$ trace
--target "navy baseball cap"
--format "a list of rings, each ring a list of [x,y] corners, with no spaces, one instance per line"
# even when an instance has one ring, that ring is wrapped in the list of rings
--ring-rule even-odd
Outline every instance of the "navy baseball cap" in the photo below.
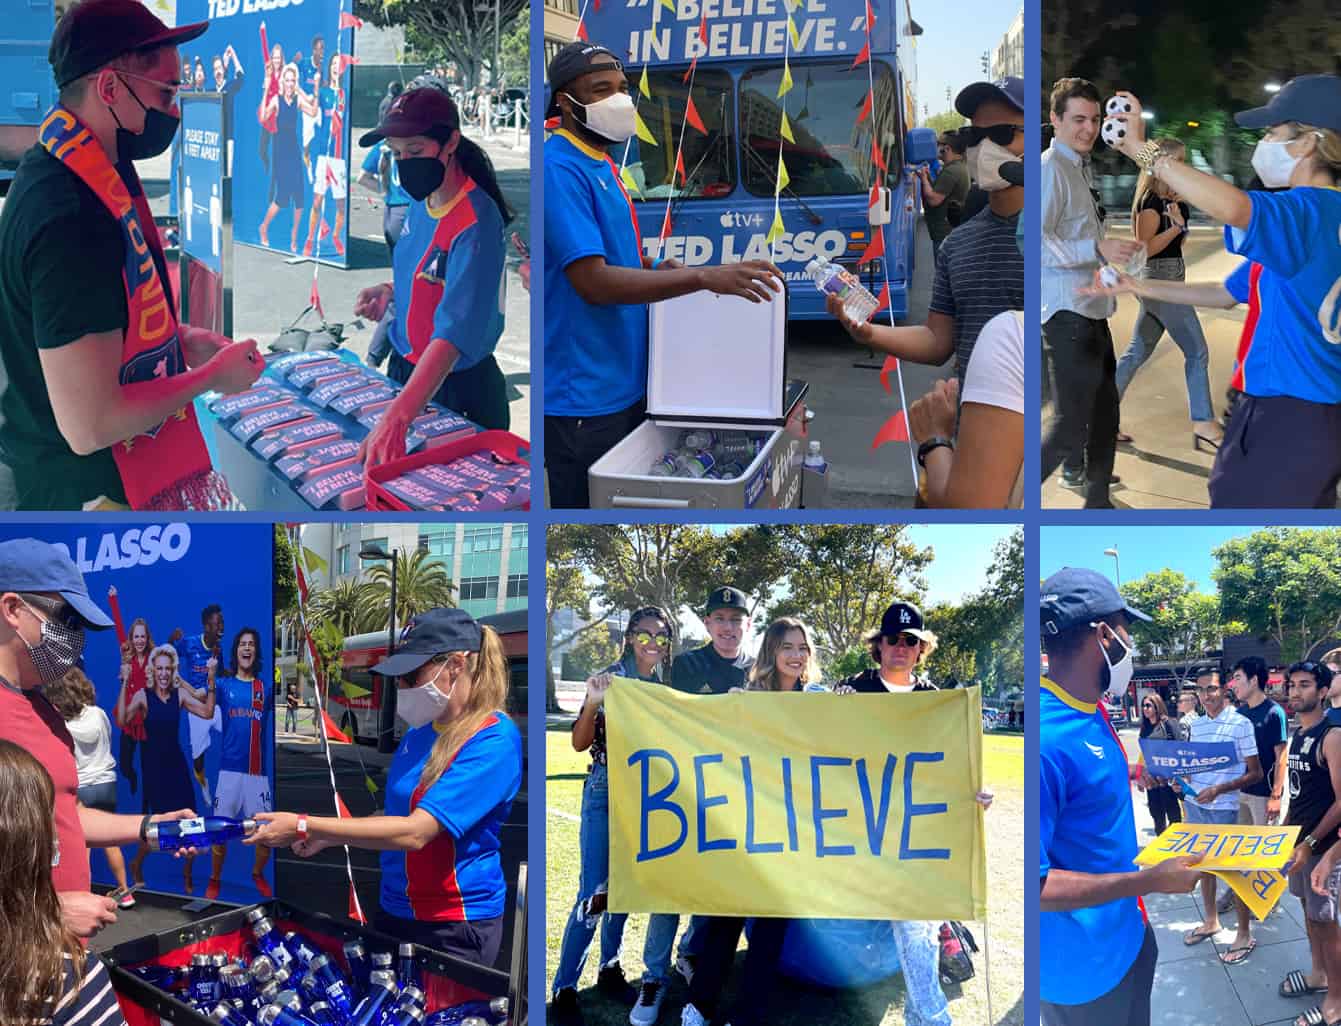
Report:
[[[990,82],[985,81],[972,84],[960,91],[955,100],[955,109],[961,115],[970,119],[978,107],[987,100],[998,99],[1024,112],[1024,84],[1022,78],[1009,76]]]
[[[113,627],[113,621],[90,598],[83,576],[64,550],[52,544],[31,537],[0,542],[0,591],[43,593],[59,593],[79,615],[88,627],[99,630]]]
[[[77,79],[103,67],[115,59],[130,52],[180,44],[196,39],[209,29],[208,21],[170,28],[159,19],[139,0],[83,0],[67,9],[54,30],[48,55],[57,85],[62,88]]]
[[[1055,635],[1077,626],[1084,625],[1117,612],[1123,612],[1130,618],[1148,622],[1151,618],[1128,604],[1108,578],[1095,571],[1082,568],[1065,568],[1051,575],[1041,586],[1041,628],[1044,633]]]
[[[451,652],[479,652],[482,644],[482,631],[476,620],[463,610],[456,608],[433,608],[413,617],[402,631],[396,652],[370,668],[371,672],[394,678],[410,674],[436,655]]]
[[[740,611],[748,615],[749,609],[749,603],[744,593],[736,588],[725,586],[714,589],[708,596],[706,602],[706,613],[710,614],[717,609],[731,609]]]
[[[1288,81],[1273,97],[1267,105],[1235,114],[1235,121],[1241,128],[1264,129],[1292,121],[1341,132],[1341,77],[1325,74],[1301,75]]]
[[[930,640],[930,632],[924,629],[924,621],[919,608],[911,603],[903,602],[895,602],[886,609],[881,621],[881,633],[883,637],[896,638],[899,634],[907,633],[924,641]]]
[[[603,46],[579,40],[568,44],[556,52],[548,65],[547,78],[551,98],[545,115],[547,119],[559,116],[561,112],[557,100],[557,95],[575,80],[591,72],[611,67],[623,71],[623,62],[610,50]]]
[[[368,147],[387,137],[404,138],[428,134],[436,128],[454,131],[460,128],[459,112],[453,100],[438,87],[422,86],[402,92],[388,107],[378,126],[360,137],[359,146]]]

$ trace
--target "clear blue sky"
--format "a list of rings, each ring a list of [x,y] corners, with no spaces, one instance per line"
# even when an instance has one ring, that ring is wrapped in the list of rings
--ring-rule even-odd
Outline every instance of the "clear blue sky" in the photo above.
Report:
[[[1052,527],[1040,527],[1039,571],[1043,579],[1063,566],[1086,567],[1114,577],[1114,559],[1103,555],[1105,549],[1116,546],[1119,554],[1122,581],[1131,581],[1149,572],[1168,567],[1183,573],[1196,582],[1203,593],[1215,592],[1211,572],[1214,567],[1212,550],[1227,540],[1251,534],[1261,527],[1196,526]]]
[[[980,60],[982,53],[994,51],[1019,9],[1019,4],[997,0],[911,0],[912,17],[925,31],[916,41],[918,80],[917,110],[918,122],[922,122],[924,102],[931,115],[953,109],[953,97],[967,85],[983,79]],[[950,90],[951,102],[946,101],[946,88]]]

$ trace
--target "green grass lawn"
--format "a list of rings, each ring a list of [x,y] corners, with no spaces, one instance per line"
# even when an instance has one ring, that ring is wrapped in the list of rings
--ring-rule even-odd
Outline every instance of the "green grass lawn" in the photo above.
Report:
[[[983,950],[974,958],[978,976],[963,986],[946,990],[956,1026],[1022,1026],[1024,794],[1022,736],[985,736],[984,741],[984,785],[997,796],[987,815],[988,889],[989,924],[969,924]],[[547,733],[547,849],[546,860],[547,936],[547,989],[556,969],[564,925],[576,895],[579,877],[578,817],[588,756],[573,751],[566,728]],[[771,1003],[770,1025],[785,1026],[903,1026],[904,987],[898,974],[887,981],[861,989],[835,992],[801,987],[783,979]],[[594,943],[579,987],[584,1013],[591,1026],[621,1026],[627,1022],[627,1009],[593,990],[599,959],[599,937]],[[635,985],[642,972],[641,952],[647,916],[634,915],[627,921],[621,963]],[[676,1026],[688,992],[677,974],[662,1007],[659,1026]],[[993,1022],[989,1020],[986,985],[988,966],[985,939],[990,943]]]

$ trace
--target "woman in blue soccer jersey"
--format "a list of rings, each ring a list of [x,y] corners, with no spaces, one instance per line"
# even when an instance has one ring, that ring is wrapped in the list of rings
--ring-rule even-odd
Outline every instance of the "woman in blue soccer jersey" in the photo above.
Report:
[[[273,808],[272,782],[268,767],[273,744],[274,692],[262,677],[261,636],[256,628],[244,627],[235,636],[227,675],[217,679],[216,704],[222,719],[222,752],[213,801],[213,815],[235,819],[248,819]],[[218,897],[227,849],[224,845],[213,846],[211,876],[204,896],[211,900]],[[270,848],[257,846],[253,869],[253,884],[265,898],[273,893],[264,875]]]
[[[556,974],[552,985],[554,1022],[559,1026],[581,1020],[576,989],[599,924],[601,939],[601,964],[596,987],[610,996],[632,1003],[636,996],[617,962],[627,915],[602,912],[609,873],[609,817],[605,713],[603,703],[614,676],[660,683],[668,680],[674,637],[674,618],[661,607],[649,606],[635,610],[629,617],[620,660],[587,681],[587,692],[572,728],[572,745],[577,752],[589,751],[592,761],[583,789],[579,835],[581,862],[579,891],[565,927]],[[652,1023],[670,976],[672,946],[678,926],[678,916],[673,914],[652,915],[644,946],[645,971],[635,1013],[650,1007]]]
[[[263,827],[244,843],[291,847],[305,858],[334,843],[381,851],[380,911],[374,924],[383,932],[485,965],[493,965],[500,948],[507,891],[501,860],[501,832],[522,779],[521,733],[505,713],[509,675],[507,660],[497,633],[458,609],[435,608],[415,616],[406,627],[398,649],[370,670],[396,682],[396,712],[408,725],[388,772],[384,815],[342,818],[280,812],[256,814]]]
[[[510,421],[504,377],[493,354],[503,330],[504,288],[504,227],[513,217],[504,199],[489,158],[477,144],[461,135],[458,108],[444,91],[428,86],[404,92],[390,105],[380,125],[359,140],[364,147],[384,139],[397,164],[400,185],[412,199],[402,235],[393,253],[394,281],[361,290],[354,313],[379,322],[394,297],[395,316],[388,331],[393,351],[387,373],[404,387],[363,444],[359,457],[372,466],[403,456],[410,425],[431,399],[487,429],[506,429]]]
[[[1267,105],[1235,116],[1240,127],[1267,130],[1254,152],[1252,164],[1264,186],[1276,192],[1246,192],[1211,174],[1198,171],[1145,140],[1139,100],[1124,92],[1135,110],[1121,117],[1129,129],[1118,148],[1172,191],[1226,225],[1225,248],[1248,259],[1223,282],[1197,283],[1133,279],[1122,274],[1111,289],[1098,284],[1084,292],[1098,295],[1134,294],[1144,299],[1217,308],[1250,305],[1230,385],[1241,393],[1208,481],[1212,507],[1335,507],[1341,472],[1341,190],[1341,77],[1305,74],[1286,83]]]

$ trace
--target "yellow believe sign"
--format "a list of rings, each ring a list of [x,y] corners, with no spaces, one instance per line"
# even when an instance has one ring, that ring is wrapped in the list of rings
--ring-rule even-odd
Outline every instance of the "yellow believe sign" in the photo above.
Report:
[[[1274,826],[1270,827],[1182,823],[1172,825],[1135,858],[1138,865],[1151,865],[1180,856],[1201,856],[1199,867],[1205,869],[1246,870],[1279,869],[1288,861],[1294,849],[1299,826]]]
[[[621,912],[688,912],[713,915],[976,920],[985,917],[986,885],[982,811],[975,801],[982,777],[980,693],[975,689],[891,695],[750,692],[715,696],[685,695],[662,685],[617,678],[605,700],[608,747],[610,838],[609,908]]]

